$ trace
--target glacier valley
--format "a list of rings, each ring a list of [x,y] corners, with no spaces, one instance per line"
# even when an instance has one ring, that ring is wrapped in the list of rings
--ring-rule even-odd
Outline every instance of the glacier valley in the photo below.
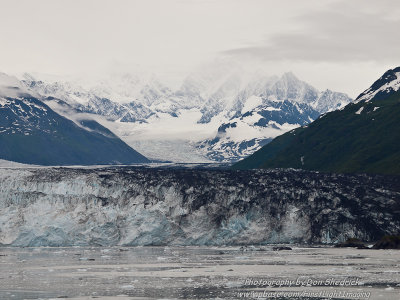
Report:
[[[342,108],[353,100],[346,94],[329,90],[320,91],[288,72],[279,77],[255,70],[247,71],[235,64],[219,62],[194,71],[184,78],[178,87],[167,86],[154,75],[124,73],[102,76],[93,82],[87,78],[74,79],[49,78],[24,74],[21,79],[20,84],[33,93],[40,95],[43,102],[56,112],[80,125],[82,120],[94,120],[112,132],[130,146],[151,160],[187,163],[210,162],[233,162],[250,155],[277,136],[300,126],[305,126],[326,112]]]

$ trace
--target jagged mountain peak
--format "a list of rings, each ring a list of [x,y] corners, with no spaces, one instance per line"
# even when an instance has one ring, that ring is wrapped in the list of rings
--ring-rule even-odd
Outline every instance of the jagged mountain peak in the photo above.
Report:
[[[269,139],[296,126],[301,126],[317,118],[320,113],[339,108],[343,103],[347,104],[351,99],[346,95],[328,90],[322,93],[307,83],[299,79],[291,72],[287,72],[280,76],[272,76],[264,69],[244,70],[234,65],[224,64],[215,64],[200,69],[188,75],[179,89],[169,88],[154,77],[143,77],[127,74],[116,75],[107,82],[100,81],[91,85],[81,84],[85,87],[97,87],[90,89],[69,89],[68,84],[57,86],[46,80],[33,89],[44,95],[63,99],[80,113],[89,113],[106,117],[108,126],[113,126],[109,121],[118,123],[114,129],[122,137],[129,135],[129,141],[134,140],[134,134],[138,132],[143,135],[142,140],[149,139],[143,132],[148,132],[150,137],[158,130],[157,123],[183,122],[189,114],[198,128],[202,127],[207,128],[208,136],[204,133],[201,138],[194,140],[189,134],[190,130],[184,131],[185,138],[196,143],[213,139],[218,127],[227,124],[237,123],[237,127],[232,127],[218,145],[212,145],[212,153],[223,153],[217,157],[225,157],[225,153],[230,151],[232,160],[251,153]],[[165,159],[165,153],[160,152],[157,157],[151,154],[152,158]],[[57,90],[40,89],[41,84],[45,87],[53,87]],[[210,145],[204,145],[207,158]],[[56,110],[49,101],[45,100],[48,105]],[[172,129],[181,131],[180,127]],[[138,145],[132,142],[133,148]],[[32,78],[26,76],[27,81]]]
[[[390,93],[398,91],[400,88],[400,67],[396,67],[387,71],[366,90],[362,93],[356,98],[356,102],[364,101],[369,102],[372,98],[379,99],[385,97]]]
[[[269,90],[265,96],[271,99],[284,100],[299,102],[310,103],[315,102],[318,97],[319,91],[307,83],[298,79],[292,72],[288,72],[283,74],[279,80],[275,82],[273,86]]]
[[[329,89],[327,89],[321,92],[324,94],[331,94],[335,92]]]
[[[37,80],[34,75],[26,72],[24,73],[23,73],[21,77],[22,77],[22,80],[35,81]]]
[[[349,98],[347,94],[333,91],[329,89],[326,89],[320,93],[319,97],[316,102],[311,105],[315,108],[315,109],[321,113],[325,113],[331,111],[342,108],[351,102],[352,100],[353,99]]]
[[[400,132],[400,125],[398,121],[400,114],[400,97],[399,84],[400,67],[387,72],[381,77],[368,89],[361,95],[356,103],[352,103],[341,109],[330,112],[319,118],[307,126],[301,127],[286,133],[276,138],[270,143],[236,165],[239,168],[298,168],[328,172],[396,174],[400,174],[400,154],[399,150]]]
[[[282,75],[280,80],[284,80],[290,82],[296,82],[300,81],[296,75],[291,71],[287,72],[286,72]]]
[[[4,73],[0,72],[0,96],[3,97],[18,97],[25,94],[29,94],[30,91],[19,81],[16,77],[8,75]]]
[[[216,94],[221,94],[221,90],[229,86],[235,85],[239,91],[245,81],[244,75],[245,72],[237,66],[233,66],[222,63],[217,63],[214,65],[208,65],[190,74],[184,79],[180,88],[177,92],[179,95],[183,95],[187,98],[197,98],[199,102],[198,104],[202,104],[201,102],[207,101],[211,97]]]

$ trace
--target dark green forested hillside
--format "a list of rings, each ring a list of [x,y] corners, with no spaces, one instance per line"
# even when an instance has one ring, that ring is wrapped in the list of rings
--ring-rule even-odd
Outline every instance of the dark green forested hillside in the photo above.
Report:
[[[276,138],[271,142],[252,155],[234,165],[234,169],[265,168],[297,168],[322,171],[350,173],[357,172],[388,174],[400,174],[400,92],[390,88],[390,84],[384,80],[388,74],[400,74],[398,68],[385,73],[369,90],[360,95],[358,102],[347,105],[344,109],[328,113],[307,126],[296,129]],[[370,99],[364,96],[367,92],[371,95]],[[390,77],[390,81],[397,80],[397,77]],[[378,92],[374,93],[373,86]]]
[[[149,162],[148,159],[127,145],[110,131],[93,120],[81,121],[82,127],[56,113],[49,107],[37,98],[27,95],[23,97],[14,98],[6,97],[0,97],[0,159],[9,160],[22,163],[45,165],[71,165],[116,164],[125,164]]]

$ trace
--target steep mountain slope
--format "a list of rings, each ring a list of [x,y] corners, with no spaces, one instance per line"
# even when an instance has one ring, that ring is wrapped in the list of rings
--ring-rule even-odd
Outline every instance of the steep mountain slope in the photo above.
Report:
[[[122,164],[148,162],[145,157],[128,146],[110,131],[94,121],[81,119],[80,125],[57,114],[48,106],[32,94],[15,78],[10,77],[4,74],[0,74],[0,158],[17,162],[44,165],[69,165],[80,164],[84,165],[97,164]]]
[[[109,94],[101,90],[89,91],[78,85],[68,82],[44,82],[40,80],[36,80],[33,76],[25,73],[23,83],[30,89],[45,97],[43,101],[61,100],[73,108],[75,112],[95,114],[106,117],[108,120],[124,122],[145,122],[145,120],[155,113],[146,105],[133,100],[125,103],[120,103],[113,101],[106,97]],[[144,99],[148,99],[148,96],[143,95]]]
[[[265,104],[259,105],[249,110],[242,109],[242,114],[233,118],[227,123],[225,123],[218,128],[218,132],[215,138],[201,143],[200,146],[206,148],[206,155],[218,161],[236,161],[239,157],[243,157],[251,154],[262,146],[268,143],[276,136],[293,129],[301,125],[307,124],[318,117],[319,113],[310,106],[303,103],[294,103],[286,100],[284,101],[264,101]]]
[[[308,124],[317,118],[320,114],[343,107],[352,100],[346,95],[328,90],[320,92],[308,84],[300,80],[293,73],[286,73],[280,78],[276,78],[272,81],[265,82],[265,85],[261,87],[253,82],[240,93],[231,112],[232,117],[218,128],[218,134],[213,138],[199,143],[199,147],[209,158],[220,161],[236,161],[249,155],[278,136],[297,127]],[[252,91],[251,87],[258,87]]]
[[[296,129],[278,137],[249,157],[233,166],[238,169],[255,168],[298,168],[334,172],[358,172],[392,174],[400,174],[400,125],[399,121],[400,115],[400,67],[388,71],[369,88],[358,97],[355,102],[348,105],[343,109],[326,114],[307,126]]]

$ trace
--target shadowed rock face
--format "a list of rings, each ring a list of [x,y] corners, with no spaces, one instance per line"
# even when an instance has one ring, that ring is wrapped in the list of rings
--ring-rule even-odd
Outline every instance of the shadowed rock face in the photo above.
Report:
[[[223,170],[153,169],[133,167],[120,168],[87,169],[44,168],[40,169],[0,169],[0,243],[4,245],[27,246],[106,245],[201,245],[288,243],[337,243],[353,237],[366,241],[376,240],[386,234],[397,234],[400,230],[400,178],[387,176],[347,175],[325,174],[314,172],[291,170],[259,170],[243,171]]]

